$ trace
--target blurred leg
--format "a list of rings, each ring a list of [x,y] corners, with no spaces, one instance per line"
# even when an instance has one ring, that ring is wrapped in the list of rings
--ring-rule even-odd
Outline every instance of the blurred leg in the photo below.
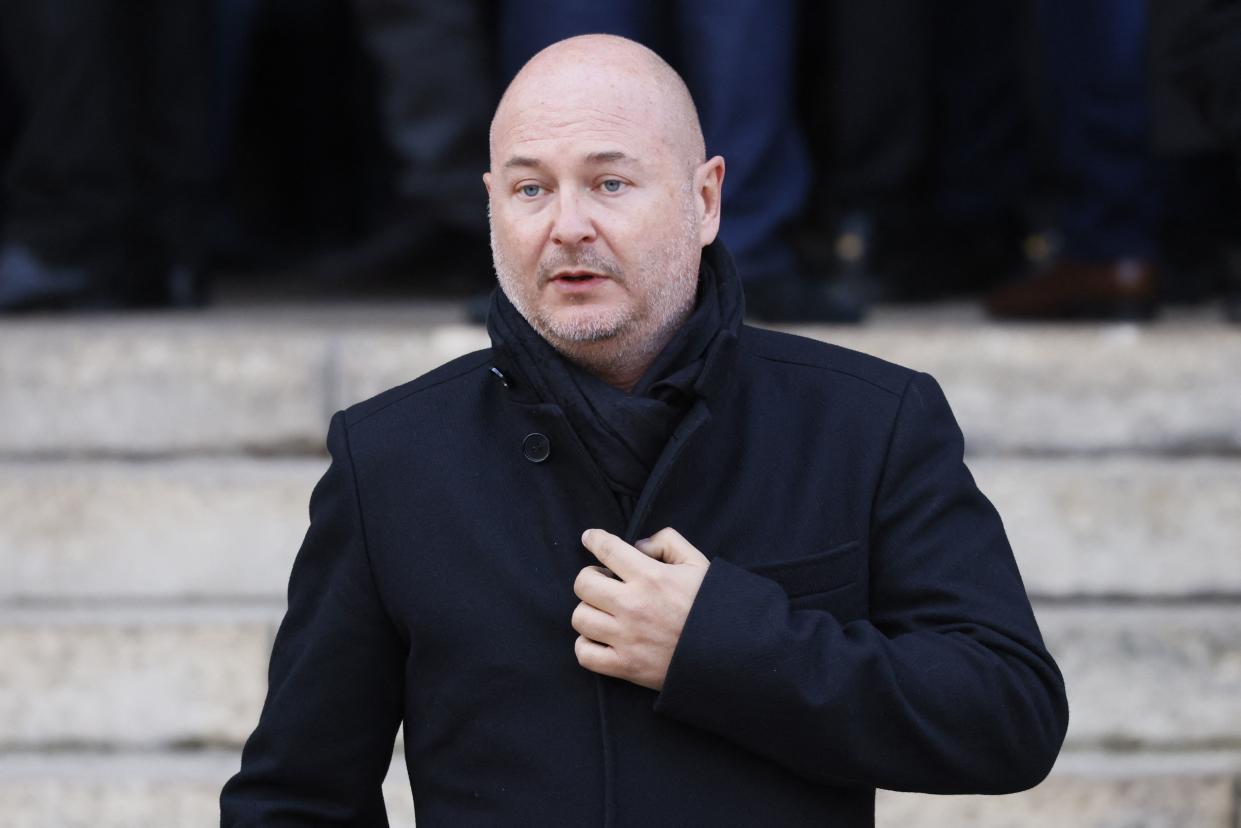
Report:
[[[939,126],[936,152],[937,206],[957,221],[985,221],[1013,211],[1028,187],[1029,122],[1024,92],[1020,28],[1024,20],[1020,2],[995,3],[991,0],[940,0],[936,8],[944,13],[937,15],[935,59],[938,87],[937,105]]]
[[[487,35],[481,0],[355,0],[366,49],[379,65],[383,130],[398,162],[397,196],[403,203],[431,209],[435,222],[486,238],[485,205],[481,176],[487,165],[486,135],[494,95]]]
[[[131,281],[129,292],[135,303],[190,305],[200,301],[198,282],[207,217],[206,208],[213,167],[209,142],[211,118],[211,84],[214,38],[211,0],[162,0],[158,4],[132,3],[130,20],[136,31],[138,47],[130,55],[129,74],[141,100],[136,127],[135,143],[138,213],[129,235],[130,248],[124,272]]]
[[[0,27],[15,86],[24,106],[24,120],[6,176],[8,211],[7,240],[28,247],[50,262],[98,271],[101,266],[111,264],[113,241],[133,216],[132,131],[137,102],[124,65],[124,55],[132,44],[125,27],[125,8],[114,0],[80,3],[73,0],[8,0],[0,5]],[[96,283],[105,293],[110,286]]]
[[[1146,3],[1129,0],[1043,0],[1041,8],[1048,102],[1052,108],[1054,149],[1064,196],[1061,224],[1065,256],[1086,261],[1102,261],[1131,257],[1148,259],[1154,255],[1154,237],[1159,201],[1151,156],[1149,86],[1147,53],[1148,37]]]
[[[976,295],[1020,270],[1023,263],[1021,243],[1025,228],[1021,207],[1029,194],[1030,162],[1034,131],[1027,94],[1022,32],[1030,18],[1028,3],[985,0],[937,0],[934,22],[935,131],[933,161],[934,186],[931,251],[934,264],[933,285],[926,285],[925,296]]]
[[[927,63],[927,0],[889,0],[883,3],[859,3],[852,0],[830,0],[822,17],[823,31],[815,32],[812,40],[823,45],[808,68],[814,82],[812,108],[823,121],[824,147],[816,149],[821,181],[838,209],[876,210],[892,204],[907,194],[925,159],[930,114]]]
[[[706,139],[708,156],[718,154],[726,159],[725,197],[720,236],[736,258],[742,278],[748,281],[794,273],[798,266],[789,240],[793,222],[800,216],[809,190],[811,171],[803,134],[795,112],[795,78],[797,3],[792,0],[739,0],[725,4],[703,0],[685,0],[677,5],[677,40],[680,66],[697,104]]]

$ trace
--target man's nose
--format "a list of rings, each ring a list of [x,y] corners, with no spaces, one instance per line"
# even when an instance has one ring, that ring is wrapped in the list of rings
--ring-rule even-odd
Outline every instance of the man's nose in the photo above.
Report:
[[[554,221],[551,233],[552,240],[558,244],[573,245],[593,240],[595,236],[595,227],[579,196],[575,193],[562,191],[557,197]]]

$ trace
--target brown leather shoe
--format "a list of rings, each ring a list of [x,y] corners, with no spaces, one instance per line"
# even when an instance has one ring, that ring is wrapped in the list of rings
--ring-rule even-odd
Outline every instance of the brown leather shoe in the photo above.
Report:
[[[1126,259],[1097,263],[1060,259],[1027,278],[992,291],[984,301],[989,315],[1001,319],[1096,319],[1137,321],[1153,318],[1158,308],[1155,271],[1150,263],[1142,260]]]

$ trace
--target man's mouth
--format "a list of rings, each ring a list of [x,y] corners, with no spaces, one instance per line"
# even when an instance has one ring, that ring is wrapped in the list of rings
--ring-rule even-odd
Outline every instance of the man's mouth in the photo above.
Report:
[[[601,275],[590,271],[572,271],[559,273],[553,276],[553,280],[574,283],[579,283],[597,279],[606,278]]]
[[[570,293],[576,293],[590,290],[605,283],[609,277],[597,272],[586,270],[576,269],[555,273],[550,280],[558,291]]]

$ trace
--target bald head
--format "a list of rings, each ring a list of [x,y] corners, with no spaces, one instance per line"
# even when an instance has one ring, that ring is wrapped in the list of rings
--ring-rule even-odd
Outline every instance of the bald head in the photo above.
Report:
[[[702,248],[714,240],[719,227],[724,160],[718,156],[706,160],[702,133],[690,94],[678,74],[651,50],[618,36],[589,35],[558,42],[534,56],[514,78],[497,109],[490,134],[490,169],[482,178],[487,189],[493,258],[501,288],[517,310],[558,352],[619,388],[629,390],[693,308]]]
[[[705,144],[695,104],[681,76],[655,52],[632,40],[612,35],[588,34],[556,42],[533,56],[516,75],[501,98],[490,128],[491,168],[506,161],[496,158],[497,145],[522,136],[526,116],[533,114],[567,117],[576,108],[594,109],[605,118],[642,123],[686,165],[693,167],[705,161]]]

